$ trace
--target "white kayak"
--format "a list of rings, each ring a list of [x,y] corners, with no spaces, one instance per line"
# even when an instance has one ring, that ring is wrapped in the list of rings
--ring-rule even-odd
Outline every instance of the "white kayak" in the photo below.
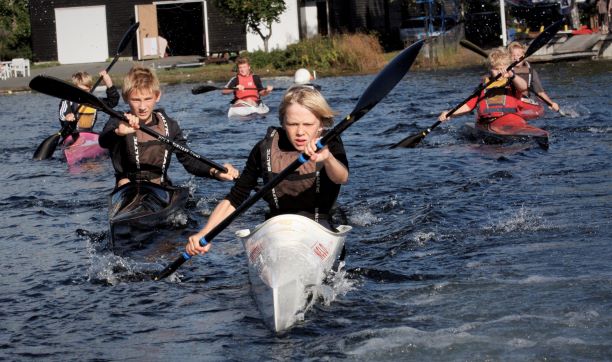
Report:
[[[263,115],[268,114],[269,110],[268,106],[261,102],[256,106],[246,102],[238,100],[229,108],[228,113],[228,118],[235,117],[248,117],[254,115]]]
[[[326,275],[332,268],[343,248],[346,235],[353,227],[345,225],[339,226],[336,233],[331,231],[312,220],[303,216],[286,214],[274,217],[259,225],[252,231],[248,229],[237,231],[236,235],[242,239],[246,251],[252,292],[257,305],[261,312],[265,323],[276,332],[281,332],[293,326],[305,309],[309,299],[316,296],[317,287],[321,285]]]

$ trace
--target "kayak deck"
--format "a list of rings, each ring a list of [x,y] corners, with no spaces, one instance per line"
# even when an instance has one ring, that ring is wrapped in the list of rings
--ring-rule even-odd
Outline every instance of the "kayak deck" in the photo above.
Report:
[[[339,226],[337,232],[333,232],[310,219],[297,215],[280,215],[266,221],[253,230],[241,230],[236,233],[243,241],[247,256],[252,294],[262,315],[264,323],[277,333],[282,332],[292,327],[304,313],[309,300],[317,294],[317,287],[321,285],[326,275],[332,268],[343,248],[346,236],[352,227],[344,225]]]
[[[68,136],[63,143],[63,150],[66,160],[70,166],[89,159],[94,159],[108,154],[109,151],[99,146],[98,141],[99,135],[94,132],[80,131],[77,139],[73,141],[73,135]]]
[[[114,190],[109,197],[109,229],[112,248],[119,254],[126,251],[140,248],[149,241],[153,234],[159,230],[172,225],[172,217],[186,205],[189,193],[187,187],[162,186],[147,182],[131,182]]]

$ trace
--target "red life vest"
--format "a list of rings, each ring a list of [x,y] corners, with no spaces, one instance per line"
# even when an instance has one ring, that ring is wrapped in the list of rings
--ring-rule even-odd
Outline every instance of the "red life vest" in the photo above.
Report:
[[[497,118],[509,113],[518,113],[518,101],[516,92],[510,85],[506,84],[505,86],[484,89],[481,94],[479,103],[478,104],[478,119]]]
[[[234,93],[235,99],[247,100],[251,100],[259,103],[260,96],[259,98],[259,90],[241,90],[243,91],[236,90]],[[238,84],[242,85],[246,88],[256,88],[253,77],[253,74],[249,74],[248,76],[243,76],[238,74],[236,75],[238,82]]]

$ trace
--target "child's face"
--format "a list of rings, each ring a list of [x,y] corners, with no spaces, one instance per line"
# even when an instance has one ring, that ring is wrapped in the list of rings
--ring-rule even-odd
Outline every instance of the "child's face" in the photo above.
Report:
[[[524,53],[523,49],[515,47],[516,48],[512,48],[511,53],[511,57],[513,61],[518,61],[524,54]]]
[[[247,76],[250,72],[250,65],[246,63],[244,63],[238,65],[238,73],[243,76]]]
[[[501,73],[502,74],[504,74],[509,65],[510,64],[502,63],[501,64],[497,64],[496,66],[491,67],[491,72],[494,77]]]
[[[151,116],[156,104],[159,100],[161,96],[161,91],[157,95],[152,91],[148,89],[134,89],[129,93],[128,102],[130,107],[131,113],[137,116],[140,121],[146,122],[150,120]]]

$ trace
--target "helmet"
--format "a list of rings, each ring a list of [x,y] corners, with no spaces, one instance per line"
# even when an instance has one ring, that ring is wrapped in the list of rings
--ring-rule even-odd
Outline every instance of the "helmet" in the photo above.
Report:
[[[299,68],[295,73],[294,78],[294,82],[297,84],[306,84],[310,82],[312,78],[310,73],[307,69],[303,68]]]

